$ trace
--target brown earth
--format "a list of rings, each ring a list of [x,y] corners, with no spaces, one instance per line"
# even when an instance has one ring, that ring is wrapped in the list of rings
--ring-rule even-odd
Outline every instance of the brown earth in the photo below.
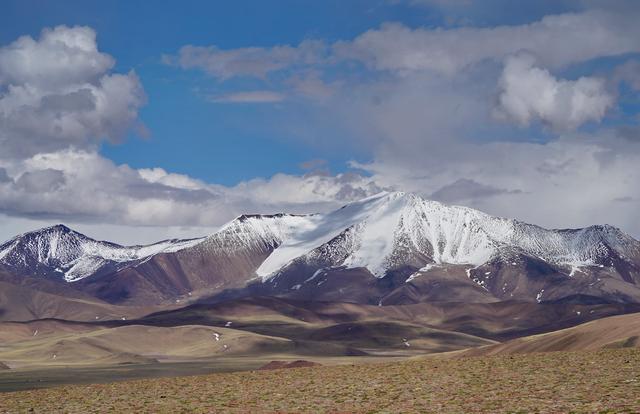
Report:
[[[461,353],[467,356],[528,353],[537,352],[587,350],[595,350],[606,348],[640,347],[640,314],[629,314],[609,317],[589,322],[570,328],[543,334],[520,338],[498,344],[467,350]]]
[[[322,364],[312,361],[302,360],[297,360],[289,362],[285,361],[272,361],[259,368],[261,370],[286,369],[287,368],[297,368],[317,366]]]
[[[378,307],[345,303],[307,303],[274,298],[248,298],[214,305],[199,305],[158,313],[136,320],[95,321],[91,323],[54,320],[0,323],[0,360],[12,368],[67,365],[79,366],[163,361],[184,361],[232,355],[244,355],[261,358],[279,354],[291,359],[306,359],[310,357],[407,356],[482,348],[468,352],[494,352],[513,345],[497,344],[517,337],[560,329],[617,313],[633,310],[629,305],[574,305],[564,304],[498,303],[476,304],[441,303]],[[618,336],[609,338],[608,342],[622,341],[640,333],[634,331],[624,336],[627,324],[621,324]],[[550,348],[551,350],[580,349],[580,343],[574,348]],[[599,329],[606,323],[593,325]]]
[[[191,360],[221,356],[263,354],[267,353],[290,352],[293,348],[292,342],[284,338],[277,338],[231,329],[200,326],[184,326],[168,328],[134,325],[112,328],[77,325],[68,326],[59,322],[55,324],[62,328],[55,332],[50,332],[51,326],[42,327],[44,322],[30,324],[30,332],[36,332],[37,326],[41,326],[42,333],[25,335],[21,326],[6,324],[0,327],[3,331],[2,336],[11,338],[0,347],[0,360],[12,368],[70,366],[84,366],[89,365]]]
[[[592,320],[618,314],[640,312],[640,305],[610,304],[597,304],[593,305],[517,302],[472,303],[446,302],[423,303],[407,305],[377,306],[340,302],[309,302],[270,297],[253,297],[212,304],[198,304],[175,310],[157,313],[142,318],[134,323],[162,326],[177,326],[185,324],[221,326],[232,321],[233,327],[269,335],[305,338],[310,332],[309,328],[326,328],[334,325],[352,323],[362,324],[383,323],[406,325],[455,332],[498,341],[571,327]]]
[[[96,321],[129,319],[138,318],[153,312],[176,308],[175,304],[171,306],[121,306],[113,305],[63,287],[54,290],[45,280],[34,284],[29,283],[31,278],[25,278],[19,283],[15,283],[14,279],[7,281],[0,271],[0,321],[28,321],[36,319],[55,318],[76,321]]]

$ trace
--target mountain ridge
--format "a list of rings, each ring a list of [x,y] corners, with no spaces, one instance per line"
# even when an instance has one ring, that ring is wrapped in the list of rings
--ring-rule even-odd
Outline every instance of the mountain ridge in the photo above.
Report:
[[[149,245],[127,246],[91,239],[63,225],[53,226],[20,235],[0,245],[0,264],[16,273],[64,281],[107,302],[120,303],[192,301],[200,297],[226,297],[230,295],[272,295],[307,299],[319,298],[381,304],[453,298],[477,301],[514,300],[538,301],[583,296],[605,301],[640,302],[640,242],[612,225],[595,225],[579,229],[550,230],[511,219],[495,217],[467,207],[447,205],[404,192],[384,192],[349,204],[331,212],[301,215],[283,213],[266,215],[248,214],[238,216],[209,236],[186,240],[171,239]]]
[[[97,273],[106,268],[119,270],[127,266],[145,259],[160,252],[169,251],[194,244],[200,239],[183,240],[173,239],[164,240],[148,245],[123,246],[112,242],[95,240],[62,224],[58,224],[34,231],[23,233],[0,245],[0,263],[19,271],[34,273],[39,276],[50,277],[56,274],[60,275],[68,282],[73,282]]]
[[[640,256],[640,243],[613,226],[591,226],[583,229],[565,230],[550,230],[509,219],[499,218],[465,207],[449,206],[404,193],[383,193],[348,205],[328,214],[315,216],[322,223],[286,241],[264,263],[257,272],[264,279],[297,258],[345,233],[345,243],[357,243],[356,251],[336,265],[345,265],[349,267],[368,267],[377,277],[382,277],[387,269],[382,261],[391,259],[394,254],[400,253],[393,249],[412,248],[424,255],[429,255],[434,264],[471,264],[477,266],[487,262],[504,247],[518,248],[531,255],[562,264],[579,265],[596,265],[599,257],[607,247],[621,254],[627,254],[632,250],[632,254]],[[318,237],[317,233],[324,227],[330,227],[338,222],[338,232],[326,231]],[[343,211],[351,209],[346,220],[341,220]],[[361,240],[349,240],[351,236]]]

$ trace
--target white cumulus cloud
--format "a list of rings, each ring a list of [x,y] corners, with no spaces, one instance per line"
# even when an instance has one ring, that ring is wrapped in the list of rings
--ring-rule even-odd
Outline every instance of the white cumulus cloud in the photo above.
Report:
[[[115,62],[112,57],[98,51],[95,32],[91,28],[59,26],[53,29],[44,29],[37,40],[25,35],[0,49],[0,158],[27,158],[41,152],[49,152],[72,147],[83,149],[93,148],[101,140],[117,141],[123,137],[130,128],[136,126],[139,108],[145,103],[145,94],[136,73],[120,74],[109,72]]]
[[[539,120],[558,130],[572,130],[589,121],[600,121],[604,116],[606,111],[614,105],[614,97],[606,89],[606,83],[604,79],[589,77],[582,77],[574,81],[555,78],[548,70],[537,66],[534,58],[526,53],[507,58],[503,72],[499,82],[500,88],[496,110],[496,116],[512,120],[525,127],[534,121]]]

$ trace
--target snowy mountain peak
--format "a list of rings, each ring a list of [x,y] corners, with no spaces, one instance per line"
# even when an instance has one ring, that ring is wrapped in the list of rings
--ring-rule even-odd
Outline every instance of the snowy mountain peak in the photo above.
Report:
[[[143,263],[158,253],[173,253],[194,247],[200,255],[214,253],[223,257],[252,257],[250,270],[266,281],[299,263],[312,271],[332,267],[365,268],[378,277],[384,277],[389,271],[403,267],[421,268],[433,264],[450,264],[478,266],[497,258],[525,255],[551,263],[571,267],[605,265],[617,261],[640,261],[640,243],[615,227],[606,225],[592,226],[582,229],[549,230],[514,220],[491,216],[471,208],[447,205],[404,192],[384,192],[349,204],[329,213],[304,215],[279,214],[269,215],[242,215],[223,226],[219,231],[203,239],[185,240],[169,240],[145,246],[124,246],[92,239],[61,224],[21,235],[0,246],[0,263],[18,273],[57,278],[72,282],[94,275],[106,274]]]
[[[272,249],[278,246],[293,233],[303,228],[308,225],[308,219],[313,215],[299,215],[279,213],[270,215],[242,215],[231,221],[225,225],[216,233],[206,238],[201,246],[216,250],[229,251],[233,251],[241,249],[252,249],[258,247],[267,247]]]
[[[471,225],[474,220],[488,221],[490,217],[474,210],[462,207],[449,207],[437,202],[425,200],[411,193],[395,192],[385,192],[346,205],[336,211],[310,217],[308,225],[296,232],[272,253],[258,270],[258,274],[266,279],[293,260],[309,253],[344,233],[344,243],[350,246],[332,246],[333,251],[339,250],[348,254],[337,264],[352,267],[366,267],[377,276],[384,276],[385,271],[396,261],[405,259],[415,252],[431,257],[434,262],[473,263],[487,260],[491,254],[490,248],[491,242],[485,233],[479,228]]]
[[[480,265],[507,251],[532,255],[557,264],[578,265],[595,265],[612,250],[621,256],[638,254],[638,242],[612,226],[595,226],[579,230],[549,230],[508,219],[493,217],[473,209],[426,200],[414,194],[399,192],[384,192],[346,205],[335,211],[307,217],[303,226],[292,229],[289,235],[259,267],[256,273],[266,281],[288,265],[296,263],[320,263],[351,268],[364,267],[378,277],[383,277],[387,271],[399,266],[410,264],[420,267],[430,263]]]
[[[50,231],[68,233],[73,232],[73,230],[63,224],[57,224],[47,227],[43,228],[37,231],[31,232],[29,233],[40,233]]]
[[[63,278],[69,282],[76,281],[95,274],[103,272],[114,271],[140,262],[158,253],[175,251],[193,245],[200,240],[169,240],[146,246],[135,246],[127,247],[104,241],[97,241],[73,230],[66,226],[60,224],[20,235],[0,246],[0,263],[18,273],[27,274],[43,277]]]

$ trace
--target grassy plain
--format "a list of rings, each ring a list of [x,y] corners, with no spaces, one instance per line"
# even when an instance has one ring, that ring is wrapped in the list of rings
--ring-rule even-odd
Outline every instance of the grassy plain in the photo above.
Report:
[[[590,351],[556,352],[459,358],[423,357],[391,362],[307,367],[266,371],[251,371],[125,381],[102,384],[65,386],[0,394],[0,412],[84,413],[93,412],[128,412],[171,413],[178,412],[221,413],[434,413],[607,413],[638,412],[640,408],[640,350],[632,348]]]

